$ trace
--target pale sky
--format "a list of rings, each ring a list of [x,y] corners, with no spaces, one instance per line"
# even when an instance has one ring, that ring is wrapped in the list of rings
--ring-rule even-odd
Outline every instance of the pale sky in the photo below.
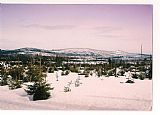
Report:
[[[46,49],[52,49],[75,48],[90,48],[109,51],[122,50],[128,52],[134,52],[139,53],[141,44],[143,45],[143,53],[152,53],[152,5],[96,5],[40,5],[8,4],[1,4],[0,9],[0,49],[13,49],[25,47],[30,47]]]

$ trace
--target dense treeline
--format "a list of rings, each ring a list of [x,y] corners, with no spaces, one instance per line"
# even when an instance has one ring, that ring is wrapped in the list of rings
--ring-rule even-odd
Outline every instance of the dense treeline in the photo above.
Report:
[[[101,70],[102,72],[107,74],[106,71],[111,70],[116,70],[116,68],[120,67],[125,70],[128,69],[128,70],[132,70],[135,68],[140,71],[145,72],[146,70],[146,66],[149,65],[150,67],[150,73],[152,69],[151,67],[152,65],[151,61],[145,60],[147,59],[141,60],[132,60],[128,62],[129,61],[118,59],[119,60],[108,58],[108,60],[104,61],[105,63],[96,64],[80,63],[82,64],[70,63],[62,63],[65,62],[70,62],[73,58],[64,57],[58,56],[49,56],[31,55],[24,55],[20,54],[14,55],[2,55],[1,53],[0,57],[0,61],[10,65],[13,66],[17,66],[21,65],[21,67],[14,67],[11,69],[9,74],[12,74],[12,76],[15,76],[21,73],[17,71],[21,71],[24,70],[24,67],[30,68],[34,68],[31,66],[39,66],[40,60],[41,58],[41,66],[42,72],[53,72],[59,70],[59,69],[64,71],[65,70],[69,70],[72,72],[79,72],[80,67],[84,67],[85,70],[88,71],[94,70],[99,71]],[[3,74],[3,69],[4,69],[1,64],[0,66],[1,70],[1,74]],[[112,73],[113,75],[117,73],[112,72]],[[13,74],[13,70],[15,72],[14,75]],[[19,78],[23,78],[21,76],[21,74]],[[110,75],[111,73],[111,72],[109,73]],[[131,62],[133,63],[128,63]],[[14,78],[16,77],[12,77]]]
[[[26,64],[34,63],[35,65],[39,64],[39,60],[41,57],[41,62],[43,65],[50,66],[47,64],[51,64],[48,62],[55,62],[56,64],[56,66],[60,66],[61,65],[63,61],[67,61],[69,59],[65,57],[55,56],[48,56],[32,55],[26,55],[20,54],[14,55],[16,54],[10,55],[6,55],[2,54],[4,55],[1,54],[0,57],[0,61],[4,61],[8,64],[10,63],[14,65],[16,62],[17,61],[19,61],[25,65]]]

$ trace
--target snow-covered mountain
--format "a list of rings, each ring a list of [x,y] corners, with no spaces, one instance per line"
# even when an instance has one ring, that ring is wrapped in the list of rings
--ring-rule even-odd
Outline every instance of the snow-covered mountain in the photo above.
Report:
[[[125,59],[134,58],[148,58],[151,56],[148,54],[142,54],[142,55],[139,53],[130,53],[119,50],[115,51],[111,51],[99,50],[87,48],[73,48],[61,49],[49,50],[34,48],[19,48],[21,49],[9,50],[0,50],[0,54],[24,54],[28,55],[26,54],[37,55],[35,54],[46,56],[56,56],[56,55],[72,57],[84,57],[97,58],[95,59],[100,58],[121,58]]]

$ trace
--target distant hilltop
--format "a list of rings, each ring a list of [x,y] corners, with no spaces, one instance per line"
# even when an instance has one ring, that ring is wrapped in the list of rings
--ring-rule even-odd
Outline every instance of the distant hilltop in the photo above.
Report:
[[[119,50],[115,51],[111,51],[99,50],[87,48],[73,48],[59,49],[49,50],[34,48],[18,48],[20,49],[8,50],[2,50],[1,48],[0,53],[2,55],[10,55],[14,54],[13,55],[17,54],[30,55],[34,55],[51,56],[58,56],[56,55],[63,56],[71,57],[84,58],[84,57],[91,58],[103,58],[101,59],[106,58],[116,58],[127,59],[131,59],[135,58],[133,59],[147,58],[151,58],[152,55],[148,54],[133,53],[129,53],[124,51]]]

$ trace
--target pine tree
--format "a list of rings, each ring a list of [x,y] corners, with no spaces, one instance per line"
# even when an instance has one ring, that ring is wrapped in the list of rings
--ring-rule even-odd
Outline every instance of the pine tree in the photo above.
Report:
[[[35,80],[33,85],[28,85],[28,89],[25,89],[25,91],[26,91],[28,95],[33,95],[33,101],[40,100],[44,100],[49,98],[50,97],[50,93],[49,91],[53,89],[52,87],[51,89],[50,84],[46,83],[46,74],[44,74],[42,73],[41,62],[41,57],[40,60],[40,65],[39,70],[36,71],[39,71],[39,75],[33,77],[37,78],[36,79],[36,82]]]
[[[47,99],[51,96],[49,90],[50,90],[54,89],[50,87],[50,84],[48,84],[44,81],[40,82],[36,82],[32,85],[29,85],[27,90],[24,91],[26,91],[28,95],[33,95],[33,101],[39,100],[43,100]]]

